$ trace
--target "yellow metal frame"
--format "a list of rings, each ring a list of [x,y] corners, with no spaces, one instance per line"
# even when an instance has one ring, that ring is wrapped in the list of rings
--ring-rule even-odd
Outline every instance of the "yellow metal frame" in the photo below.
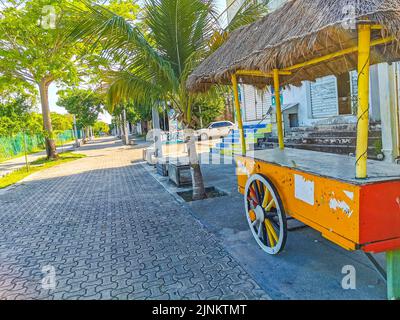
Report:
[[[280,84],[279,75],[291,75],[291,71],[330,60],[353,53],[358,52],[359,95],[358,102],[358,115],[359,121],[357,131],[357,148],[356,177],[362,179],[367,178],[367,160],[368,140],[369,118],[369,79],[370,53],[371,47],[391,42],[395,40],[393,36],[371,41],[371,30],[379,30],[383,28],[378,25],[371,25],[365,24],[359,25],[358,34],[359,41],[357,46],[352,47],[298,64],[280,70],[275,68],[272,73],[265,73],[261,71],[253,70],[238,70],[232,77],[232,83],[234,90],[235,104],[242,145],[242,154],[246,155],[246,145],[239,99],[237,76],[244,76],[267,77],[273,78],[276,103],[277,124],[279,145],[280,149],[284,149],[284,140],[282,114],[280,95]]]
[[[290,71],[302,68],[308,66],[320,63],[326,61],[332,60],[339,57],[359,51],[359,45],[353,47],[341,50],[337,52],[320,57],[298,64],[292,66],[284,69],[284,71]],[[371,41],[370,43],[370,47],[372,47],[383,44],[391,42],[395,40],[395,37],[387,37],[380,39]]]
[[[233,74],[231,79],[233,87],[235,105],[236,115],[237,118],[240,135],[240,136],[242,155],[246,155],[247,150],[246,145],[243,123],[240,105],[239,99],[239,95],[237,78],[236,74]]]
[[[367,178],[368,139],[369,131],[369,97],[370,59],[371,25],[360,25],[359,29],[358,71],[358,120],[357,133],[356,162],[356,178],[363,179]]]
[[[274,73],[265,73],[261,71],[255,71],[257,70],[252,71],[248,70],[240,70],[236,72],[237,77],[238,76],[245,76],[264,77],[271,77],[271,79],[274,75]],[[287,71],[278,70],[280,76],[281,75],[291,75],[292,73],[293,72]]]
[[[274,69],[273,74],[274,83],[274,87],[276,103],[276,107],[277,127],[278,135],[279,147],[282,151],[285,148],[284,143],[283,125],[282,116],[281,104],[280,93],[280,88],[279,73],[278,69]]]

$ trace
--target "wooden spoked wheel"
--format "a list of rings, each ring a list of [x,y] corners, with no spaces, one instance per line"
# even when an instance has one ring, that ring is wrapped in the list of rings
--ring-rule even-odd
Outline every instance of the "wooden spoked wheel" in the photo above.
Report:
[[[287,219],[281,199],[275,187],[269,179],[259,174],[256,174],[250,177],[246,185],[244,201],[245,201],[246,215],[252,234],[259,245],[266,253],[273,255],[277,255],[284,249],[287,237]]]

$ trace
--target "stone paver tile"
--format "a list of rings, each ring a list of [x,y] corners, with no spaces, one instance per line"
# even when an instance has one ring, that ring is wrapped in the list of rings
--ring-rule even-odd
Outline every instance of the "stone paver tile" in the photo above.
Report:
[[[88,157],[40,172],[30,177],[21,185],[0,195],[0,299],[215,299],[269,299],[265,293],[219,243],[217,238],[192,217],[188,209],[175,201],[149,174],[140,160],[142,156],[142,150],[123,146],[109,139],[83,148],[79,152],[87,153]],[[46,265],[54,268],[57,288],[48,290],[41,289],[42,278],[49,275],[42,272]]]

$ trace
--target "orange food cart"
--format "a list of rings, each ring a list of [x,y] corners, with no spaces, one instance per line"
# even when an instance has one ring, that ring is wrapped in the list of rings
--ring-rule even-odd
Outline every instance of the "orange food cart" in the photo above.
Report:
[[[275,13],[270,14],[260,22],[243,29],[232,35],[225,45],[203,64],[189,81],[192,87],[207,88],[213,83],[227,84],[227,73],[233,87],[238,124],[241,131],[242,153],[236,157],[239,190],[244,196],[246,218],[255,240],[266,253],[276,255],[284,249],[288,234],[287,219],[295,219],[320,232],[325,238],[347,250],[363,250],[377,267],[371,253],[387,252],[387,272],[383,274],[388,284],[388,298],[400,300],[400,165],[368,160],[367,154],[368,146],[370,92],[370,65],[383,62],[389,56],[384,53],[388,46],[398,46],[398,37],[380,22],[373,19],[386,9],[400,15],[400,6],[391,2],[391,6],[385,7],[389,1],[370,1],[382,6],[354,18],[355,27],[347,31],[340,19],[315,31],[315,41],[306,54],[294,54],[285,60],[280,58],[288,48],[287,43],[294,40],[290,37],[279,43],[272,34],[270,42],[240,60],[236,56],[224,71],[213,64],[213,77],[204,75],[205,67],[218,62],[226,51],[240,48],[239,37],[261,41],[263,27],[280,28],[271,22],[287,17],[287,21],[295,18],[296,10],[304,12],[307,4],[311,15],[318,15],[316,2],[324,9],[324,1],[293,0]],[[354,64],[358,70],[357,142],[356,157],[285,148],[280,96],[280,87],[308,79],[311,71],[320,76],[331,74],[335,71],[333,65],[344,69],[340,71],[351,71]],[[274,86],[276,105],[277,129],[279,148],[248,152],[246,148],[245,135],[242,122],[238,83],[263,84]],[[323,31],[328,40],[326,44],[318,42]],[[255,67],[251,70],[243,69],[242,65]],[[339,4],[344,2],[339,0],[325,2]],[[399,20],[390,22],[399,24]],[[345,42],[347,35],[350,40]],[[335,41],[335,34],[339,40]]]

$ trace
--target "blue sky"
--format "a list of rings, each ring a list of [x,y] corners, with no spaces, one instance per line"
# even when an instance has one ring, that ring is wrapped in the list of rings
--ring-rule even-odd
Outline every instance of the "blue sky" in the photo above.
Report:
[[[57,106],[56,103],[58,99],[57,95],[57,91],[61,89],[54,84],[52,84],[49,89],[49,102],[51,111],[57,112],[60,113],[66,113],[66,109]],[[225,7],[225,0],[216,0],[216,3],[219,10],[223,10]],[[108,114],[103,114],[105,115],[100,115],[100,119],[106,122],[111,123],[111,116]]]

